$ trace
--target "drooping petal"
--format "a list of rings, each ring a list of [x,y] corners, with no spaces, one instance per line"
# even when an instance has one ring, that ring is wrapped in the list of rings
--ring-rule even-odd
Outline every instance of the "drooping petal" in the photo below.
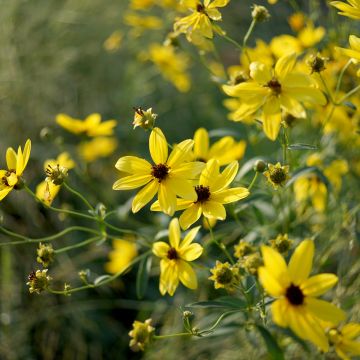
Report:
[[[141,209],[147,204],[151,201],[157,192],[159,187],[159,183],[155,180],[151,180],[144,188],[140,190],[134,198],[132,204],[132,212],[135,213],[139,211]]]
[[[209,200],[211,201],[206,201],[203,205],[202,203],[203,212],[204,216],[210,219],[214,219],[223,220],[226,218],[226,211],[223,205],[214,201]]]
[[[178,268],[177,264],[170,261],[166,259],[162,259],[160,262],[160,281],[159,288],[162,295],[165,295],[167,291],[171,297],[172,296],[173,296],[178,286],[179,280],[179,275]]]
[[[191,206],[184,211],[181,215],[179,219],[180,224],[182,229],[186,230],[187,229],[199,219],[202,213],[202,207],[198,204],[192,204]]]
[[[151,168],[152,168],[150,163],[144,159],[132,156],[125,156],[120,158],[119,158],[115,165],[116,168],[120,171],[132,174],[150,174],[151,172]]]
[[[194,243],[191,244],[185,247],[181,246],[179,251],[179,255],[183,260],[188,261],[192,261],[200,257],[203,251],[203,247],[200,244]]]
[[[314,297],[319,296],[323,294],[333,287],[337,282],[339,277],[335,276],[337,275],[324,273],[325,274],[319,274],[311,277],[305,280],[301,285],[301,289],[306,296],[310,296]]]
[[[9,192],[14,188],[12,187],[6,187],[1,189],[0,190],[0,201],[7,196]]]
[[[161,130],[161,129],[156,127],[152,131],[150,135],[149,142],[149,150],[152,158],[155,164],[165,164],[167,160],[168,156],[168,147],[167,142],[165,136]]]
[[[289,73],[292,71],[295,65],[296,61],[296,53],[291,53],[281,57],[277,62],[275,66],[275,73],[277,77],[281,80],[282,79]]]
[[[311,240],[303,240],[300,244],[295,250],[291,257],[288,267],[291,281],[296,285],[298,285],[305,281],[309,277],[312,267],[314,252],[314,242]]]
[[[152,247],[152,253],[161,258],[166,258],[167,256],[168,251],[170,250],[170,246],[167,243],[159,241],[160,242],[155,242]]]
[[[271,306],[272,317],[274,322],[275,323],[279,326],[283,327],[287,327],[288,325],[288,317],[287,313],[288,309],[288,304],[286,300],[284,299],[277,299]]]
[[[122,178],[116,181],[113,185],[113,190],[129,190],[137,188],[142,186],[146,184],[153,179],[151,175],[131,175]]]
[[[187,161],[191,158],[191,152],[194,142],[193,140],[189,139],[185,140],[180,143],[175,145],[167,161],[167,165],[171,167],[171,168],[175,168],[180,165]]]
[[[161,181],[159,188],[158,194],[158,198],[161,210],[165,213],[171,216],[173,215],[176,209],[176,202],[177,204],[176,196],[172,189],[167,186],[162,182]]]
[[[183,285],[191,289],[196,289],[198,285],[197,283],[197,279],[196,274],[192,267],[186,262],[182,260],[178,260],[179,276],[180,280],[183,284]]]
[[[237,188],[234,188],[222,190],[213,194],[211,198],[215,201],[224,204],[235,202],[247,197],[250,193],[247,188],[239,187],[235,187]]]
[[[263,114],[262,118],[263,122],[263,128],[264,132],[269,139],[275,141],[278,135],[280,129],[281,123],[281,117],[280,102],[278,97],[272,96],[267,101],[264,105],[263,110]]]
[[[326,301],[310,297],[306,297],[306,308],[315,316],[325,321],[329,321],[335,325],[344,320],[346,316],[345,312],[334,305]]]
[[[178,218],[173,218],[175,219],[172,219],[169,225],[169,241],[172,247],[176,249],[180,248],[179,247],[181,234],[180,232],[180,228]]]
[[[195,132],[194,137],[194,149],[193,149],[196,160],[197,159],[207,160],[207,158],[209,147],[209,138],[208,133],[205,128],[200,128]]]
[[[269,270],[267,267],[263,266],[258,269],[258,273],[259,279],[262,285],[268,294],[269,294],[274,297],[279,297],[284,294],[285,289],[279,281],[273,275]]]

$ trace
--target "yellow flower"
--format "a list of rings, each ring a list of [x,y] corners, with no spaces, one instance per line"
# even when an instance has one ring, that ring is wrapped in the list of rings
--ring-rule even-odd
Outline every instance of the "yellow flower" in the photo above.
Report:
[[[158,30],[162,28],[163,24],[162,20],[158,17],[154,16],[143,16],[138,14],[134,12],[127,12],[124,16],[124,23],[132,27],[130,34],[130,36],[134,37],[138,37],[142,35],[144,31],[151,30]]]
[[[289,167],[288,165],[282,166],[279,162],[275,165],[271,164],[268,164],[268,170],[263,173],[266,178],[267,178],[269,183],[273,185],[274,189],[278,189],[279,185],[280,186],[286,185],[285,184],[289,178],[288,171],[289,173]]]
[[[223,221],[226,217],[226,211],[223,205],[241,200],[249,195],[249,191],[243,187],[237,187],[229,189],[229,185],[234,179],[238,171],[238,164],[235,160],[227,166],[221,174],[219,171],[219,163],[214,159],[210,159],[207,163],[200,176],[199,184],[195,186],[196,198],[192,200],[182,199],[178,199],[176,210],[185,210],[180,217],[180,224],[183,229],[187,229],[201,217],[201,215],[210,220],[218,219]],[[151,210],[156,211],[160,209],[158,201],[152,205]]]
[[[193,144],[193,140],[186,140],[174,146],[172,151],[168,157],[168,145],[165,137],[160,128],[154,128],[150,134],[149,143],[149,149],[154,165],[152,165],[144,159],[132,156],[121,157],[117,162],[115,166],[119,171],[126,173],[126,176],[116,181],[113,186],[113,190],[131,190],[146,185],[134,198],[132,204],[132,212],[137,212],[153,199],[158,192],[158,198],[161,211],[171,216],[175,212],[176,206],[176,195],[181,196],[182,198],[194,201],[197,197],[196,193],[192,185],[189,181],[195,179],[199,174],[204,166],[202,162],[188,162],[190,157]]]
[[[305,24],[305,18],[306,20],[304,13],[300,12],[297,12],[293,14],[288,18],[288,22],[293,31],[299,32],[304,26]]]
[[[140,107],[138,108],[134,108],[135,112],[133,121],[134,129],[139,126],[143,128],[144,129],[151,129],[154,127],[155,121],[158,115],[152,112],[152,108],[150,108],[145,111]]]
[[[351,58],[355,61],[358,62],[360,62],[360,37],[358,37],[354,35],[350,35],[349,38],[350,49],[335,47],[335,49],[339,51],[343,54],[350,57]]]
[[[339,328],[333,328],[329,330],[328,335],[330,341],[334,346],[337,354],[341,359],[346,360],[350,360],[350,357],[360,355],[360,341],[354,340],[359,337],[360,333],[360,324],[354,323],[349,323]]]
[[[151,342],[153,334],[155,330],[155,328],[151,326],[152,319],[148,319],[144,322],[136,321],[134,321],[132,330],[128,333],[131,338],[129,345],[131,349],[135,352],[142,351],[144,351],[146,346]]]
[[[178,219],[176,218],[171,220],[169,227],[169,239],[170,245],[164,242],[154,242],[152,251],[155,255],[161,258],[160,263],[160,278],[159,289],[161,294],[164,295],[168,292],[172,297],[178,287],[179,281],[185,286],[191,289],[196,289],[198,285],[196,274],[189,262],[193,261],[200,257],[203,251],[202,245],[196,243],[192,243],[201,226],[191,229],[182,241]]]
[[[12,190],[18,185],[19,185],[21,177],[27,165],[30,156],[31,148],[31,142],[29,138],[25,144],[23,152],[19,145],[17,154],[13,148],[8,148],[6,154],[6,161],[8,169],[6,170],[0,170],[0,201]]]
[[[291,35],[285,34],[284,34],[272,38],[272,39],[269,45],[271,50],[273,54],[276,58],[279,58],[283,56],[288,55],[295,52],[295,53],[299,53],[302,51],[302,47],[300,41],[295,37]]]
[[[228,262],[222,263],[220,261],[216,261],[216,264],[214,268],[210,269],[212,275],[207,279],[214,281],[214,288],[217,289],[223,288],[229,291],[234,291],[235,287],[239,284],[241,278],[239,271],[239,267],[230,265]]]
[[[331,162],[330,165],[325,168],[324,171],[325,176],[328,178],[335,191],[338,192],[341,190],[342,180],[344,176],[344,175],[348,173],[349,169],[347,161],[342,159],[338,159]]]
[[[209,143],[209,136],[207,130],[203,128],[199,128],[194,135],[194,148],[193,152],[195,160],[206,162],[211,159],[216,159],[220,166],[228,164],[233,161],[243,158],[246,146],[246,142],[242,141],[236,142],[234,138],[230,136],[226,136],[217,141],[210,146]]]
[[[360,1],[358,0],[347,0],[348,5],[344,2],[340,1],[334,1],[330,2],[330,4],[339,10],[338,14],[354,19],[360,19]]]
[[[80,143],[78,147],[78,151],[82,159],[86,162],[92,162],[102,157],[107,157],[113,153],[117,147],[118,143],[116,139],[112,137],[97,137],[89,141]]]
[[[157,66],[161,73],[163,77],[172,83],[178,90],[182,92],[188,92],[191,86],[191,80],[187,72],[189,65],[189,60],[188,56],[184,53],[176,53],[174,46],[165,46],[158,44],[151,44],[149,51],[149,59]]]
[[[114,120],[109,120],[101,123],[101,114],[94,113],[90,115],[84,120],[81,120],[73,118],[65,114],[58,114],[56,117],[56,122],[62,127],[68,131],[77,135],[84,134],[91,137],[100,136],[104,136],[113,135],[115,126],[118,123]]]
[[[209,38],[213,38],[213,31],[220,32],[221,34],[221,29],[213,24],[212,21],[221,21],[222,17],[221,14],[217,8],[224,7],[228,4],[230,0],[204,0],[203,4],[200,0],[183,0],[182,3],[193,13],[185,17],[181,18],[175,22],[174,27],[174,31],[177,32],[189,34],[191,39],[192,33],[198,33],[202,36]]]
[[[319,320],[327,321],[336,324],[343,320],[345,316],[344,312],[332,304],[323,300],[317,299],[317,297],[325,293],[337,283],[338,279],[336,275],[325,273],[309,277],[312,267],[314,252],[314,243],[310,240],[304,240],[295,250],[290,260],[288,266],[283,257],[275,250],[267,246],[261,246],[262,255],[264,260],[264,265],[258,269],[259,280],[269,295],[278,299],[271,306],[273,321],[278,325],[282,327],[290,327],[293,332],[301,338],[312,341],[315,344],[323,351],[328,351],[329,346],[328,341]]]
[[[261,110],[261,118],[263,122],[263,129],[267,137],[274,141],[277,137],[279,132],[282,119],[282,110],[296,117],[305,117],[306,115],[302,102],[324,105],[326,104],[326,98],[322,92],[316,88],[314,82],[309,75],[296,72],[293,70],[296,62],[296,55],[295,53],[281,57],[277,62],[274,70],[260,62],[253,62],[250,66],[250,75],[252,79],[234,86],[224,85],[223,90],[227,95],[240,98],[243,104],[236,113],[236,120],[238,121],[250,115],[254,115]]]
[[[128,240],[124,239],[117,239],[113,241],[113,250],[109,254],[109,261],[105,265],[105,270],[108,272],[113,274],[121,272],[126,269],[131,262],[138,254],[136,245],[134,241],[135,239]]]
[[[120,49],[123,38],[123,33],[120,31],[114,31],[105,41],[103,45],[105,50],[109,52],[114,52]]]
[[[298,38],[303,48],[308,48],[313,46],[321,41],[325,35],[326,32],[324,28],[320,26],[320,27],[315,28],[313,23],[309,20],[306,25],[298,34]]]
[[[36,188],[36,196],[42,201],[49,205],[50,205],[58,193],[61,186],[55,183],[49,179],[49,181],[42,181]],[[75,167],[75,163],[67,152],[63,152],[55,159],[49,159],[44,162],[44,171],[46,172],[50,169],[55,169],[59,166],[61,168],[67,169],[71,169]]]
[[[130,8],[137,10],[142,10],[147,9],[151,7],[155,4],[155,1],[153,0],[130,0]]]

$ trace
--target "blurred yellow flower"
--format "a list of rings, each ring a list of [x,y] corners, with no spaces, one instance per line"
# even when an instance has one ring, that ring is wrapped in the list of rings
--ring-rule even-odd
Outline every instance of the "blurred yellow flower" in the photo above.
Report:
[[[288,55],[292,53],[301,53],[302,49],[302,47],[300,41],[295,37],[290,35],[284,34],[285,35],[280,35],[272,38],[270,42],[269,46],[272,52],[276,58],[279,58],[283,56]]]
[[[305,14],[301,12],[295,12],[297,13],[293,13],[288,19],[288,22],[292,30],[296,32],[300,31],[305,25]]]
[[[6,161],[8,169],[4,170],[0,169],[0,202],[11,191],[19,184],[22,175],[27,165],[30,156],[31,148],[31,142],[29,138],[25,144],[23,152],[19,145],[17,153],[15,151],[12,147],[8,148],[6,154]]]
[[[330,341],[334,346],[337,354],[341,359],[346,360],[350,360],[351,357],[360,355],[360,341],[355,341],[360,335],[360,324],[354,323],[349,323],[339,328],[331,328],[328,332],[328,336]]]
[[[136,352],[141,351],[145,351],[146,346],[150,343],[154,334],[155,328],[151,324],[153,319],[148,319],[144,321],[146,322],[134,321],[132,326],[132,330],[128,334],[131,338],[129,345],[132,351]]]
[[[117,239],[112,242],[113,250],[109,254],[109,261],[105,265],[105,270],[112,274],[119,273],[127,269],[127,268],[131,262],[138,254],[136,243],[133,241],[136,239],[128,239]]]
[[[360,0],[347,0],[348,5],[345,2],[341,1],[334,1],[330,2],[330,4],[339,10],[338,14],[349,17],[350,18],[359,20],[360,18]]]
[[[358,37],[354,35],[350,35],[349,38],[350,49],[349,49],[337,47],[334,48],[343,54],[353,59],[354,61],[359,62],[360,62],[360,37]]]
[[[308,48],[312,47],[321,41],[325,35],[326,32],[324,28],[320,26],[320,27],[315,28],[313,22],[309,21],[308,21],[305,26],[298,34],[298,38],[303,48]]]
[[[316,87],[314,82],[309,75],[294,71],[296,60],[296,53],[281,57],[277,62],[274,69],[260,62],[254,62],[250,64],[250,75],[252,79],[234,86],[224,84],[223,89],[226,94],[230,96],[237,97],[242,101],[242,105],[238,110],[234,119],[238,121],[251,115],[255,115],[260,109],[263,123],[263,128],[264,132],[268,138],[274,141],[277,137],[280,129],[282,118],[282,110],[287,112],[295,117],[305,117],[306,115],[302,102],[325,105],[327,100],[323,93]]]
[[[141,36],[145,31],[150,30],[158,30],[162,28],[163,24],[162,20],[158,17],[154,16],[146,16],[140,15],[134,12],[127,12],[124,16],[124,23],[127,25],[132,27],[132,30],[130,32],[130,36],[137,37]]]
[[[293,332],[301,338],[311,341],[323,351],[328,351],[329,345],[324,331],[319,320],[328,321],[336,325],[346,317],[343,311],[327,301],[317,299],[317,297],[325,293],[337,283],[338,279],[336,275],[325,273],[309,277],[311,272],[314,254],[314,242],[311,240],[303,240],[295,250],[290,260],[288,266],[283,257],[275,250],[267,246],[262,246],[261,250],[264,262],[264,265],[258,269],[259,280],[269,295],[278,299],[271,306],[273,321],[278,325],[282,327],[290,327]]]
[[[84,134],[91,137],[100,136],[104,136],[113,135],[114,131],[114,128],[117,124],[116,120],[108,120],[101,123],[101,115],[97,113],[94,113],[87,116],[85,120],[81,120],[73,118],[65,114],[58,114],[56,117],[56,122],[62,127],[68,131],[77,135]]]
[[[160,278],[159,289],[161,294],[164,295],[168,292],[170,296],[173,296],[178,286],[179,281],[185,286],[193,290],[198,286],[196,274],[189,262],[193,261],[200,257],[203,251],[202,245],[193,242],[201,226],[192,229],[187,233],[183,240],[181,240],[180,226],[177,217],[171,220],[169,227],[169,239],[170,245],[164,242],[155,242],[152,249],[153,253],[160,258]]]
[[[201,161],[206,162],[211,159],[216,159],[220,166],[229,164],[231,162],[243,158],[245,152],[246,146],[246,142],[242,140],[238,142],[231,136],[226,136],[217,141],[210,146],[209,141],[210,143],[209,136],[207,130],[203,128],[199,128],[194,135],[194,146],[193,153],[194,157],[197,161]]]
[[[234,291],[237,285],[239,285],[241,278],[238,266],[234,265],[230,265],[228,262],[222,263],[220,261],[216,261],[215,267],[209,269],[212,275],[207,279],[214,281],[214,288],[217,289],[223,288],[230,292]]]
[[[142,10],[147,9],[151,7],[155,4],[155,0],[130,0],[130,8],[137,10]]]
[[[60,189],[61,185],[57,185],[50,181],[45,180],[40,183],[36,188],[36,196],[42,201],[48,205],[50,205],[58,193]],[[75,167],[75,163],[67,152],[63,152],[55,159],[49,159],[44,162],[44,171],[46,172],[48,168],[55,168],[58,166],[67,169],[71,169]]]
[[[105,50],[109,52],[114,52],[120,49],[122,43],[123,37],[123,33],[120,31],[114,31],[105,41],[103,45]]]
[[[188,92],[191,86],[191,81],[190,77],[187,72],[189,65],[189,60],[188,56],[184,53],[176,53],[174,47],[170,46],[166,46],[158,44],[151,44],[149,51],[149,59],[157,66],[164,78],[171,82],[178,90],[182,92]]]
[[[149,143],[149,149],[154,166],[144,159],[132,156],[125,156],[120,158],[117,162],[115,166],[120,172],[126,173],[126,176],[122,177],[114,183],[113,190],[131,190],[146,185],[135,197],[132,204],[132,212],[137,212],[153,199],[158,192],[158,198],[161,211],[171,216],[174,214],[176,207],[176,195],[188,200],[195,201],[197,197],[196,193],[190,181],[196,179],[204,166],[203,162],[189,162],[193,145],[193,140],[185,140],[174,146],[172,152],[168,156],[168,146],[167,141],[162,131],[158,128],[154,128],[150,134]]]
[[[116,139],[112,137],[104,137],[100,136],[93,139],[89,141],[83,142],[78,145],[77,149],[80,156],[85,162],[92,162],[102,157],[108,157],[114,152],[118,145],[118,143]]]

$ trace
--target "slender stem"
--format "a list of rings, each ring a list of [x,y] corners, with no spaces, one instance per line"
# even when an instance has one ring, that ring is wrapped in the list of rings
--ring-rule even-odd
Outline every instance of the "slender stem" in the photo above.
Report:
[[[254,17],[249,27],[247,32],[244,37],[243,42],[243,50],[249,62],[250,64],[251,62],[251,60],[246,48],[247,44],[248,41],[254,29],[257,22],[257,21]]]
[[[352,60],[350,59],[345,65],[341,71],[337,82],[336,89],[336,95],[337,95],[340,89],[340,88],[344,74],[348,67],[352,64]]]
[[[62,253],[76,248],[82,247],[93,242],[97,240],[100,240],[101,238],[100,236],[97,236],[90,238],[84,241],[77,243],[76,244],[65,247],[55,250],[54,251],[55,255],[56,254]]]
[[[260,281],[256,278],[255,277],[256,285],[256,286],[259,292],[261,299],[260,305],[261,313],[261,317],[263,320],[263,324],[266,325],[266,314],[265,301],[265,297],[263,289],[259,282]]]
[[[153,339],[158,340],[169,338],[177,337],[188,336],[192,336],[195,334],[189,333],[179,333],[175,334],[161,335],[155,335],[154,334]]]
[[[81,199],[88,208],[93,211],[94,209],[93,207],[83,195],[74,189],[69,186],[65,181],[63,184],[66,189],[70,192],[77,196],[77,197]]]
[[[295,12],[301,12],[301,10],[299,6],[295,0],[289,0],[289,2]]]
[[[241,50],[243,49],[241,45],[236,41],[228,36],[224,34],[222,35],[221,36],[229,42],[231,43],[237,48]]]
[[[260,172],[256,171],[254,176],[251,182],[248,187],[249,192],[254,185],[255,184],[258,177],[259,173]]]
[[[346,94],[340,99],[339,104],[340,104],[349,97],[356,93],[356,92],[360,90],[360,85],[359,85],[353,89]]]
[[[322,72],[319,72],[319,76],[321,80],[322,84],[323,84],[329,99],[332,104],[335,104],[335,102],[332,96],[328,86],[324,78],[321,73]]]
[[[283,129],[283,140],[282,144],[283,152],[283,164],[286,164],[287,160],[287,155],[288,145],[288,137],[286,132],[286,128],[284,126]]]
[[[210,333],[211,332],[218,326],[222,319],[228,315],[239,312],[244,311],[244,309],[237,309],[235,310],[228,311],[220,315],[220,316],[210,328],[202,331],[201,330],[200,334],[206,333]]]

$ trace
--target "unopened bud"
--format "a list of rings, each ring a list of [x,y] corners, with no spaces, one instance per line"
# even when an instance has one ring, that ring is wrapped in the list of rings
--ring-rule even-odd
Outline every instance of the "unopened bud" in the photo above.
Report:
[[[270,17],[270,15],[268,11],[264,6],[254,5],[253,8],[251,15],[252,15],[252,18],[258,22],[262,22],[268,20]]]

